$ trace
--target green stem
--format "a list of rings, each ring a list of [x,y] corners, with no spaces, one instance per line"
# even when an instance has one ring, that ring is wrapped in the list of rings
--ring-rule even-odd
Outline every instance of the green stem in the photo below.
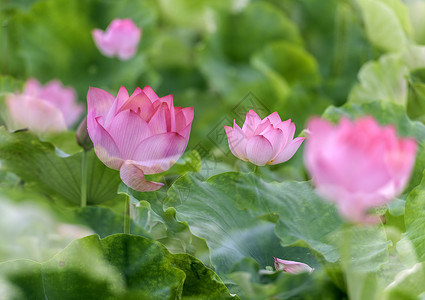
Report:
[[[84,149],[83,153],[81,169],[81,207],[85,207],[87,204],[87,151],[85,150]]]
[[[258,166],[256,165],[254,165],[253,173],[255,174],[259,174],[257,173],[258,171]]]
[[[127,194],[126,197],[125,206],[124,223],[124,233],[126,234],[130,234],[130,224],[131,220],[130,211],[130,204],[131,206],[130,198]]]

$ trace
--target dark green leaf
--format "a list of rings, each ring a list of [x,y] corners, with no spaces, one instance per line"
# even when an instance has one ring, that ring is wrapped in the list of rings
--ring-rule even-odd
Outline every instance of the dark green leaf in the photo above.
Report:
[[[227,289],[215,273],[206,267],[198,260],[186,254],[171,254],[160,243],[138,236],[118,234],[101,240],[96,236],[91,236],[75,241],[49,261],[40,264],[35,262],[19,260],[0,264],[0,278],[4,278],[21,290],[29,299],[160,299],[232,299]]]
[[[28,131],[24,131],[12,133],[7,132],[4,128],[0,128],[0,156],[8,170],[13,172],[34,189],[49,196],[53,196],[78,205],[80,201],[81,177],[81,169],[82,151],[71,156],[63,157],[57,155],[62,153],[56,150],[52,144],[40,141],[37,137]],[[107,168],[96,156],[93,151],[88,153],[87,165],[88,171],[88,183],[87,200],[89,204],[94,204],[116,199],[118,196],[116,192],[121,180],[118,173],[114,170]]]

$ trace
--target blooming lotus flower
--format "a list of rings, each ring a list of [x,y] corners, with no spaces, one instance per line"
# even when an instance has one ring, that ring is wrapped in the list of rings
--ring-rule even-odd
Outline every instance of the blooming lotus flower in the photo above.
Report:
[[[97,47],[103,55],[110,57],[116,56],[122,60],[127,60],[133,57],[137,50],[141,35],[141,29],[137,27],[131,19],[114,19],[108,27],[105,32],[99,29],[94,29],[92,32],[93,38]]]
[[[83,110],[83,106],[76,102],[77,97],[73,88],[69,87],[65,87],[57,80],[50,81],[44,87],[35,79],[30,79],[26,82],[23,94],[11,94],[6,97],[6,101],[10,116],[14,125],[15,129],[26,128],[39,133],[64,131],[77,121]]]
[[[120,171],[121,178],[126,185],[138,191],[153,191],[159,189],[163,184],[155,182],[146,181],[144,175],[160,173],[167,170],[179,159],[186,149],[190,133],[193,116],[193,108],[174,107],[172,95],[159,98],[151,88],[147,85],[143,90],[138,87],[130,97],[126,89],[121,87],[116,98],[102,89],[90,88],[87,96],[88,106],[87,126],[90,137],[93,142],[95,151],[100,160],[109,167]]]
[[[372,222],[378,219],[367,214],[369,209],[385,204],[401,193],[405,187],[407,183],[414,164],[417,147],[416,141],[411,138],[398,138],[394,126],[381,127],[372,117],[365,117],[354,121],[343,118],[338,125],[333,125],[327,121],[316,118],[311,120],[308,125],[310,133],[305,149],[305,163],[319,194],[331,201],[336,203],[340,213],[349,220],[355,222]]]
[[[305,138],[301,137],[294,138],[295,126],[290,119],[282,122],[277,112],[271,114],[262,120],[252,109],[247,114],[245,122],[242,129],[236,124],[235,119],[233,128],[228,126],[224,126],[228,139],[231,152],[241,160],[248,161],[256,165],[261,166],[268,164],[272,165],[284,162],[290,159],[296,152]]]
[[[311,273],[314,269],[304,263],[294,261],[284,260],[274,257],[273,258],[274,260],[274,264],[276,271],[282,271],[287,273],[296,274],[307,272]]]

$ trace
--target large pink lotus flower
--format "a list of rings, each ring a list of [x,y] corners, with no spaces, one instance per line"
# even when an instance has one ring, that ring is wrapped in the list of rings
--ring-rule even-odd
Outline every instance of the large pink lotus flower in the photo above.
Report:
[[[319,194],[331,201],[336,203],[341,215],[352,222],[375,222],[378,218],[367,214],[369,209],[383,205],[391,200],[402,192],[407,183],[414,164],[417,147],[416,141],[411,138],[397,138],[396,129],[392,126],[381,127],[372,117],[365,117],[352,122],[345,118],[341,119],[340,123],[336,126],[327,121],[316,118],[311,120],[307,126],[310,132],[305,149],[305,163]]]
[[[83,106],[76,101],[77,97],[73,88],[63,86],[60,81],[56,80],[51,81],[43,87],[37,80],[32,78],[27,81],[22,94],[11,94],[6,97],[6,101],[14,129],[26,128],[39,133],[64,131],[78,120],[83,110]]]
[[[274,257],[273,256],[274,262],[274,264],[276,271],[281,271],[292,274],[297,274],[301,273],[308,272],[310,273],[314,271],[314,269],[304,263],[294,261],[284,260]]]
[[[137,27],[131,19],[114,19],[108,27],[105,32],[99,29],[94,29],[92,32],[93,38],[101,53],[109,57],[117,56],[120,60],[128,60],[134,56],[137,50],[141,35],[141,29]]]
[[[97,155],[102,162],[109,167],[120,171],[121,178],[126,185],[138,191],[153,191],[159,189],[163,184],[155,182],[146,181],[144,175],[160,173],[167,170],[179,159],[186,149],[190,133],[193,116],[193,108],[174,107],[172,95],[159,98],[150,86],[146,86],[143,90],[138,87],[130,97],[126,89],[121,87],[116,98],[102,89],[90,88],[87,96],[88,104],[88,113],[87,120],[88,132],[93,143]]]
[[[228,139],[230,149],[233,154],[240,159],[245,161],[249,161],[254,164],[259,166],[279,164],[290,159],[296,152],[305,138],[301,137],[294,138],[295,130],[295,126],[290,119],[282,122],[277,112],[271,114],[262,120],[252,109],[247,114],[245,122],[242,129],[237,125],[235,119],[233,128],[228,126],[224,126]]]

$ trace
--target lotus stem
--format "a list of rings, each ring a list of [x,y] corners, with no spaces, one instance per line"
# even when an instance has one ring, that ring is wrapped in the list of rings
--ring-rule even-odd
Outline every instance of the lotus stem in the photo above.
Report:
[[[83,152],[81,168],[81,207],[86,207],[87,205],[87,152],[85,149]]]
[[[131,216],[130,214],[131,204],[129,195],[126,195],[125,205],[124,222],[124,233],[126,234],[130,234],[130,228]]]

